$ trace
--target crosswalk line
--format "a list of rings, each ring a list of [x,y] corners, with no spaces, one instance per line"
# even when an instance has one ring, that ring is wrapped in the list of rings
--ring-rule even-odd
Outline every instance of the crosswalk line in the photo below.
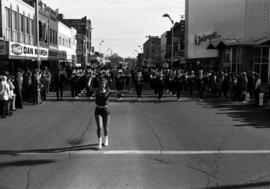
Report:
[[[56,153],[50,152],[45,152],[47,153],[41,152],[42,153],[37,152],[21,153],[17,153],[17,155],[58,155],[63,155],[67,154],[72,155],[171,155],[175,156],[184,155],[219,155],[217,154],[224,155],[256,155],[269,154],[270,156],[270,150],[234,150],[214,151],[168,151],[142,150],[113,150],[109,151],[103,150],[84,150],[80,151],[75,151],[55,152]]]

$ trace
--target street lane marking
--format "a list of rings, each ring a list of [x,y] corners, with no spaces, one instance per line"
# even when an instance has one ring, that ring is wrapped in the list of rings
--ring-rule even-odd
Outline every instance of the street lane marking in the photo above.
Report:
[[[126,150],[128,151],[120,150],[114,150],[110,151],[102,150],[99,151],[95,150],[84,150],[80,151],[74,151],[58,152],[52,153],[54,152],[37,153],[39,152],[19,153],[15,153],[13,154],[20,155],[44,155],[42,154],[49,155],[68,155],[66,154],[73,155],[223,155],[221,154],[227,155],[225,154],[232,155],[245,155],[252,154],[250,155],[269,154],[270,156],[270,150],[236,150],[212,151],[158,151],[150,150],[146,151],[140,150]]]

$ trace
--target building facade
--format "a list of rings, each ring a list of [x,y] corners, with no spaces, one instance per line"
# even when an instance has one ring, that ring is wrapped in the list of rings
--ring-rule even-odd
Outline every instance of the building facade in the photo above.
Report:
[[[60,63],[66,64],[67,63],[72,66],[76,64],[77,58],[76,52],[77,46],[76,38],[77,36],[77,29],[67,26],[62,23],[59,24],[58,16],[59,14],[57,10],[54,10],[41,1],[38,1],[38,5],[36,10],[35,0],[0,0],[1,15],[0,24],[0,69],[3,70],[15,71],[19,68],[25,69],[26,68],[42,68],[45,66],[55,69],[59,68]]]
[[[185,21],[183,20],[179,21],[181,22],[177,22],[174,24],[173,31],[173,50],[172,47],[172,31],[167,31],[161,35],[161,63],[164,64],[170,64],[172,63],[172,59],[173,57],[173,64],[172,66],[176,67],[180,67],[181,62],[182,64],[185,63],[184,58],[184,53],[185,45],[184,41],[185,37]],[[172,52],[173,52],[173,56],[172,57]]]
[[[65,59],[59,61],[64,65],[68,64],[69,66],[74,67],[76,66],[76,38],[77,30],[73,28],[66,25],[60,21],[58,23],[58,49],[61,53],[62,51],[62,56],[66,58]]]
[[[147,41],[143,44],[144,60],[144,64],[145,64],[150,67],[162,66],[161,65],[161,59],[160,55],[161,55],[160,51],[161,39],[159,37],[155,36],[149,36]]]
[[[212,0],[203,0],[199,1],[193,0],[188,0],[186,3],[186,58],[190,61],[206,60],[205,62],[213,61],[216,67],[220,69],[224,69],[231,72],[254,71],[258,72],[261,76],[264,83],[269,82],[270,71],[269,50],[270,28],[269,24],[270,16],[269,12],[270,8],[270,1],[266,0],[242,0],[234,1]]]
[[[168,32],[167,30],[166,32],[161,35],[161,44],[160,48],[161,58],[161,63],[163,64],[167,62],[170,62],[170,53],[171,49],[168,47],[170,47],[169,44],[170,43],[167,38]]]
[[[35,67],[36,65],[38,54],[39,54],[41,61],[48,58],[48,48],[39,48],[39,52],[36,45],[35,34],[35,11],[34,7],[25,2],[21,0],[1,0],[1,31],[0,35],[1,39],[0,44],[0,50],[1,48],[0,57],[1,60],[0,69],[13,70],[19,67]]]
[[[91,20],[86,18],[86,16],[80,19],[65,19],[61,13],[58,17],[59,19],[60,20],[67,25],[76,29],[77,31],[77,37],[76,35],[77,43],[77,61],[83,66],[90,66],[91,62],[92,39],[92,33]]]

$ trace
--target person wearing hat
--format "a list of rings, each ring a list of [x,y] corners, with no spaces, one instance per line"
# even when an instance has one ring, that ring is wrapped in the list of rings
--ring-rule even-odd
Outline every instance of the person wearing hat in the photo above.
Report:
[[[182,100],[180,99],[182,90],[183,90],[184,79],[185,75],[183,74],[182,74],[181,70],[177,70],[177,72],[175,78],[174,77],[175,88],[177,100],[178,101]]]
[[[122,69],[119,69],[115,79],[116,83],[115,82],[116,89],[118,93],[117,96],[117,100],[121,100],[122,98],[122,90],[124,89],[125,77],[125,76]]]
[[[163,100],[163,96],[165,85],[164,76],[161,70],[158,74],[156,85],[157,89],[158,98],[161,102]]]
[[[138,101],[142,100],[141,99],[142,93],[142,86],[143,78],[141,70],[140,72],[139,70],[136,74],[135,78],[134,79],[135,88],[137,95]]]
[[[192,70],[189,74],[187,78],[187,81],[189,89],[189,95],[191,95],[192,97],[194,88],[195,80],[196,77],[194,71]]]
[[[57,72],[55,76],[55,84],[56,90],[57,100],[63,100],[63,91],[64,85],[67,79],[66,73],[64,69],[64,68],[61,67]]]

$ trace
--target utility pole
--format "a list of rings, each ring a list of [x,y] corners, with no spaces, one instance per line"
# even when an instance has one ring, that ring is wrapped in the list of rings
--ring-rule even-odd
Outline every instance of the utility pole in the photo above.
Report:
[[[40,54],[40,47],[39,34],[40,30],[39,32],[39,3],[38,5],[39,1],[40,0],[36,0],[35,3],[35,11],[36,27],[36,37],[37,53],[37,65],[39,70],[40,68],[41,63]]]

